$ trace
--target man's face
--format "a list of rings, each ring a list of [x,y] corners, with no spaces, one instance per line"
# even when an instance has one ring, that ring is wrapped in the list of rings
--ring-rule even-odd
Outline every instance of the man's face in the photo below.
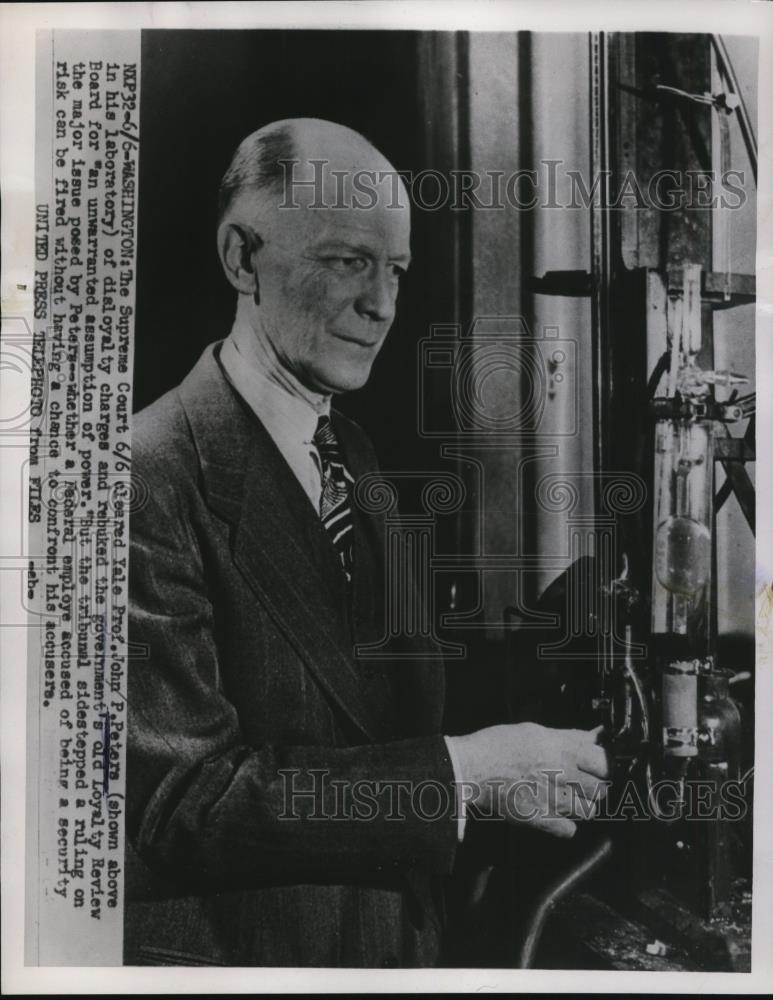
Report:
[[[400,278],[410,263],[410,216],[408,207],[380,205],[370,208],[280,209],[256,256],[260,302],[260,323],[282,362],[307,387],[317,392],[336,393],[358,389],[366,383],[373,363],[393,322]]]

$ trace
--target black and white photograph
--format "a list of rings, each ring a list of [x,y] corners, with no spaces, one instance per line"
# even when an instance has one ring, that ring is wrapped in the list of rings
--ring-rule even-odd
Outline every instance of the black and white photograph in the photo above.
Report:
[[[2,391],[4,720],[4,802],[4,966],[13,992],[607,990],[765,992],[771,985],[770,731],[773,597],[769,475],[755,455],[769,443],[771,124],[768,104],[773,8],[765,3],[665,4],[577,7],[527,4],[222,4],[95,4],[60,4],[52,19],[0,14],[35,59],[3,49],[4,84],[16,71],[34,105],[28,112],[2,98],[3,179]]]

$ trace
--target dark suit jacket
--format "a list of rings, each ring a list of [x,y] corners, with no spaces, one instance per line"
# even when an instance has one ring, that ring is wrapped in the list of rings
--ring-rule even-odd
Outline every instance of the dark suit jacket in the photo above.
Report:
[[[265,429],[228,383],[210,346],[185,382],[134,418],[133,473],[141,499],[131,516],[129,722],[127,777],[127,853],[126,964],[180,964],[361,966],[434,964],[438,956],[441,918],[436,882],[451,868],[456,846],[456,824],[450,811],[433,820],[395,802],[374,793],[359,819],[345,803],[353,782],[439,782],[452,803],[453,774],[440,728],[443,697],[442,665],[435,663],[388,664],[355,659],[352,644],[380,639],[383,610],[383,528],[374,518],[355,511],[355,565],[351,606],[336,553],[307,497]],[[334,422],[346,461],[355,478],[376,467],[370,442],[356,425],[335,413]],[[288,798],[288,789],[311,789],[316,793]]]

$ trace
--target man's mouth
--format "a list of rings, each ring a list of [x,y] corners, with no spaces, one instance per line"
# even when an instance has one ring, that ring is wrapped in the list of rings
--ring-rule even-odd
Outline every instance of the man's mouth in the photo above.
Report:
[[[370,340],[366,338],[335,332],[334,331],[333,336],[348,343],[355,344],[361,347],[372,349],[378,345],[379,340]]]

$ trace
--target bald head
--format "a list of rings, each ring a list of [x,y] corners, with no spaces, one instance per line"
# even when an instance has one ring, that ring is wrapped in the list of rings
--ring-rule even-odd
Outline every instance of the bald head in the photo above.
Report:
[[[242,192],[269,193],[283,193],[285,170],[282,164],[295,158],[294,134],[291,121],[279,121],[265,126],[250,134],[240,143],[222,180],[218,195],[218,212],[220,221],[224,218],[236,197]]]
[[[410,208],[407,191],[394,166],[364,136],[352,129],[334,122],[312,118],[294,118],[270,123],[247,136],[238,147],[222,180],[219,193],[219,219],[244,217],[246,201],[252,210],[268,215],[276,208],[360,208],[389,207],[393,210]]]

